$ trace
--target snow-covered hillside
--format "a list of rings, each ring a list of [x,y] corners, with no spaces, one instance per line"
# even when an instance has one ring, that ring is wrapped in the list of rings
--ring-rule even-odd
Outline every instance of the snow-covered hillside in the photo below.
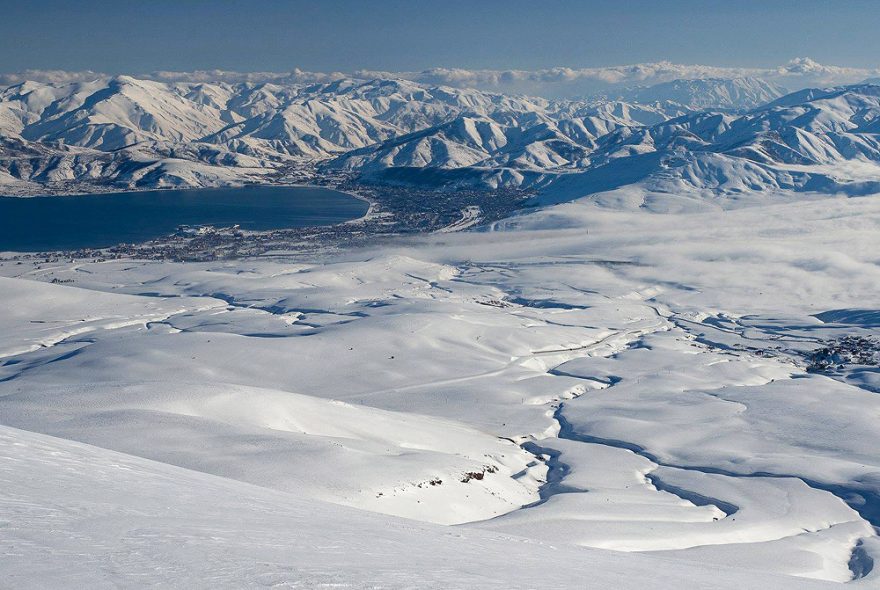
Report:
[[[781,590],[835,588],[832,584],[642,556],[563,546],[492,532],[443,528],[304,500],[300,497],[52,437],[0,426],[0,480],[4,489],[2,542],[4,547],[3,574],[8,585],[23,589],[180,587],[204,589],[278,586],[297,588],[380,588],[493,589],[565,587],[582,578],[584,567],[590,568],[590,587],[659,590],[685,583],[711,588],[759,588],[768,585]]]
[[[2,570],[17,587],[178,585],[220,587],[256,585],[413,588],[418,587],[774,588],[877,587],[880,513],[880,407],[877,240],[880,233],[880,200],[817,196],[793,203],[769,194],[758,206],[662,215],[642,210],[613,210],[586,199],[513,217],[483,232],[434,234],[305,263],[276,258],[201,263],[31,259],[0,262],[0,450]]]

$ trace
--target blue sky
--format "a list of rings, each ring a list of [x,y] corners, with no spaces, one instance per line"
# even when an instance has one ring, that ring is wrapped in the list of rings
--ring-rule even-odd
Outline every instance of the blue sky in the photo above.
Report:
[[[876,0],[803,0],[727,1],[658,0],[648,1],[471,0],[419,1],[377,0],[273,1],[261,0],[39,1],[0,0],[0,73],[30,69],[88,69],[113,73],[205,69],[288,71],[295,68],[318,71],[353,71],[361,68],[400,71],[436,67],[537,69],[556,66],[578,68],[665,60],[724,66],[776,66],[796,56],[808,56],[820,62],[859,67],[880,66],[880,2]]]

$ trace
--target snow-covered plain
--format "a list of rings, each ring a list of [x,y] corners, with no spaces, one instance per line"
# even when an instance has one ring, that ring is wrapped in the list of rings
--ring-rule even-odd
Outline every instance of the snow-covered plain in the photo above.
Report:
[[[643,189],[627,188],[511,218],[484,231],[436,234],[311,262],[249,260],[188,264],[131,261],[1,264],[0,363],[1,570],[16,587],[184,585],[191,586],[388,587],[798,588],[878,585],[880,502],[880,404],[877,366],[846,365],[829,374],[809,372],[803,353],[844,335],[878,336],[880,196],[846,197],[773,193],[746,195],[749,207],[672,206],[700,201],[698,193],[663,196],[673,215],[606,205],[647,199]]]

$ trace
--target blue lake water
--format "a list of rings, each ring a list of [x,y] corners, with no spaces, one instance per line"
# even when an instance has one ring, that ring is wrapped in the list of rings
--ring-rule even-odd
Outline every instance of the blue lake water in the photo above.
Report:
[[[137,243],[172,233],[181,225],[239,226],[248,230],[266,230],[337,224],[363,216],[368,208],[368,204],[349,195],[329,189],[313,187],[260,187],[251,187],[152,191],[72,196],[55,196],[24,198],[0,197],[0,251],[43,251],[106,247],[122,243]]]

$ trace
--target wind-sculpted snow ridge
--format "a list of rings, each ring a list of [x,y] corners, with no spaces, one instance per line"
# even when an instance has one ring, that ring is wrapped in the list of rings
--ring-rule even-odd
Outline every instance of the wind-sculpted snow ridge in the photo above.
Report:
[[[309,262],[259,259],[196,263],[9,260],[0,262],[5,305],[0,315],[0,471],[7,500],[0,503],[0,544],[10,548],[7,570],[39,587],[61,570],[90,587],[203,578],[216,587],[258,582],[306,586],[332,582],[342,587],[458,587],[476,584],[517,588],[581,585],[585,567],[598,587],[824,587],[833,582],[876,588],[879,573],[880,473],[876,355],[863,347],[878,340],[880,202],[875,195],[855,200],[828,196],[790,203],[771,196],[751,207],[660,215],[646,210],[610,209],[589,198],[520,215],[483,232],[434,234]]]

